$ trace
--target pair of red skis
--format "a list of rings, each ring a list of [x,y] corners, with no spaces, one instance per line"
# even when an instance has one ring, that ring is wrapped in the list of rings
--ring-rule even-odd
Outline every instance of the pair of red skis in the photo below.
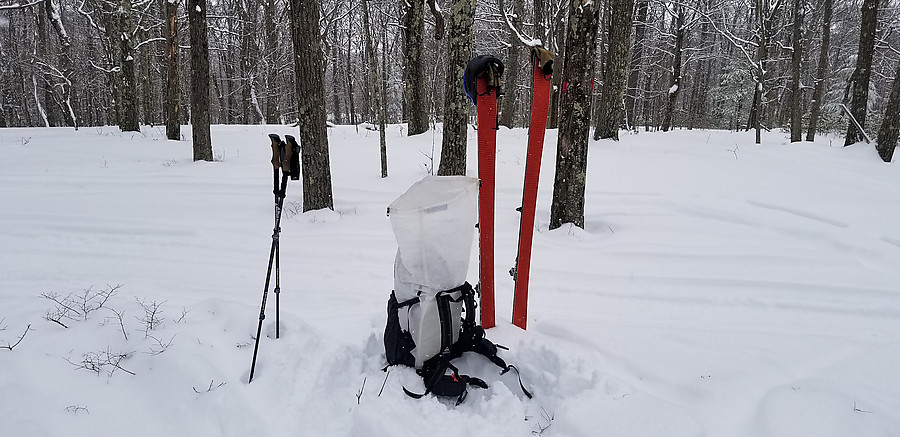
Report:
[[[495,193],[495,166],[497,119],[497,100],[499,93],[499,77],[503,68],[501,63],[498,70],[496,66],[489,65],[481,71],[474,71],[477,81],[478,157],[478,174],[481,184],[479,192],[479,216],[481,323],[484,328],[495,327],[494,282],[494,215]],[[543,146],[551,93],[552,53],[540,48],[532,48],[531,61],[534,67],[533,76],[531,119],[529,133],[516,265],[509,271],[515,281],[515,289],[512,322],[519,327],[526,330],[527,318],[527,300],[537,193]]]

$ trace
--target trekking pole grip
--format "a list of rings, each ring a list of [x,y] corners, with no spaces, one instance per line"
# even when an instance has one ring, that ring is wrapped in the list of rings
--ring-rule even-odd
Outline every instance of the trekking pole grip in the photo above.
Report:
[[[290,180],[298,180],[300,175],[299,154],[300,156],[300,146],[293,135],[286,135],[285,138],[287,144],[285,148],[285,152],[282,164],[282,168],[285,174],[290,176]]]
[[[272,153],[272,157],[271,162],[274,168],[277,169],[281,168],[282,164],[282,157],[283,143],[279,135],[274,133],[268,135],[271,141]]]

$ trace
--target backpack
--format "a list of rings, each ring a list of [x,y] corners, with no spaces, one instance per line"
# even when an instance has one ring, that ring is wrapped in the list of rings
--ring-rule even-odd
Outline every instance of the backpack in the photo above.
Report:
[[[488,388],[487,384],[481,379],[461,374],[452,361],[467,352],[473,352],[485,357],[502,369],[501,375],[516,369],[497,355],[499,346],[486,339],[483,328],[477,324],[475,290],[465,281],[477,217],[477,179],[460,176],[429,176],[416,183],[387,209],[399,245],[394,266],[394,287],[387,304],[387,320],[384,335],[385,355],[388,365],[406,365],[414,368],[424,381],[425,393],[417,394],[404,388],[404,393],[416,399],[431,394],[457,398],[457,405],[466,398],[469,387]],[[519,379],[520,386],[527,397],[532,397]]]
[[[475,292],[467,281],[461,287],[437,293],[428,305],[434,305],[440,325],[439,341],[433,342],[432,346],[439,346],[440,352],[423,361],[419,367],[412,351],[418,347],[408,328],[401,325],[400,314],[411,311],[411,307],[423,305],[419,297],[399,303],[393,291],[387,304],[387,322],[384,335],[385,353],[389,365],[405,365],[416,368],[416,373],[423,377],[426,392],[420,394],[414,393],[404,387],[404,391],[408,396],[418,399],[430,393],[440,396],[454,397],[458,406],[467,396],[469,387],[488,388],[487,383],[481,379],[462,374],[452,361],[467,352],[474,352],[485,357],[501,369],[500,375],[514,369],[518,376],[518,369],[498,356],[498,349],[505,348],[486,339],[484,329],[475,323]],[[456,321],[452,316],[460,306],[465,306],[465,316],[458,325],[459,329],[453,329]],[[525,388],[519,375],[520,389],[530,399],[533,395]]]

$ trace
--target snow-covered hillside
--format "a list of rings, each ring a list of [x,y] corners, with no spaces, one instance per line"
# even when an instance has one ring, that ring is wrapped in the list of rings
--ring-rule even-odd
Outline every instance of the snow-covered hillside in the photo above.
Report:
[[[254,382],[247,383],[273,225],[272,173],[267,133],[295,134],[289,126],[213,126],[214,163],[191,162],[191,143],[165,141],[164,129],[146,127],[143,134],[121,133],[116,128],[0,129],[0,348],[0,386],[0,435],[5,436],[400,436],[897,436],[900,425],[900,166],[882,163],[871,145],[842,148],[839,140],[789,145],[783,133],[770,132],[755,146],[752,132],[686,131],[624,135],[622,141],[590,143],[584,230],[570,226],[548,231],[557,132],[548,132],[539,195],[528,331],[510,325],[513,284],[506,273],[514,261],[527,131],[501,130],[498,137],[496,239],[498,325],[487,337],[510,348],[501,355],[518,367],[535,399],[525,399],[513,374],[498,376],[497,368],[479,357],[463,359],[462,370],[490,382],[489,390],[472,389],[463,405],[431,397],[410,399],[401,388],[422,391],[422,380],[410,369],[395,367],[384,373],[382,337],[396,246],[385,211],[387,205],[435,166],[440,155],[440,129],[409,139],[398,125],[388,129],[389,178],[381,179],[377,133],[345,126],[329,129],[335,210],[300,213],[301,183],[289,185],[281,238],[281,339],[274,339],[275,301],[271,293]],[[476,175],[475,132],[470,132],[469,175]],[[477,281],[477,256],[472,257],[469,279]]]

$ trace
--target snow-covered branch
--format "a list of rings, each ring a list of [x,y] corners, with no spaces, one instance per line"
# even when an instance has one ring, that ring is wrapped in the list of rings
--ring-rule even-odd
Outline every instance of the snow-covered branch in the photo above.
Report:
[[[167,40],[163,37],[155,37],[157,38],[153,38],[142,41],[136,44],[132,49],[132,50],[136,50],[143,45],[155,42],[163,42]]]
[[[117,66],[110,68],[105,68],[95,64],[93,60],[89,60],[89,65],[96,69],[100,71],[108,74],[111,73],[116,73],[122,70],[121,69],[121,68]]]
[[[7,10],[13,10],[24,9],[38,4],[46,0],[35,0],[25,4],[15,3],[8,5],[0,5],[0,11]]]
[[[105,27],[98,24],[94,21],[92,16],[90,12],[84,10],[84,7],[86,0],[82,0],[80,4],[79,4],[77,8],[77,12],[86,18],[91,27],[92,27],[103,33],[107,32],[106,31]]]

